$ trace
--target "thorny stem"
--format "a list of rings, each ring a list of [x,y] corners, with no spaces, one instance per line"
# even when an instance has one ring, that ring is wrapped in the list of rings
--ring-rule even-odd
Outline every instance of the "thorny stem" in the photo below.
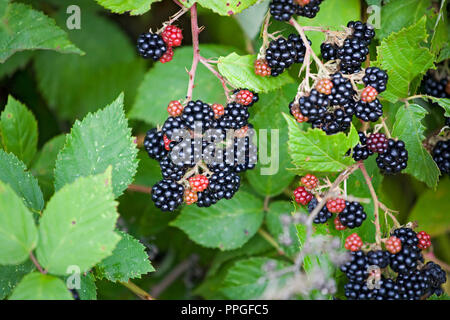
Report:
[[[258,58],[261,58],[265,56],[264,51],[265,53],[265,49],[268,47],[269,39],[268,30],[270,19],[271,16],[270,11],[268,11],[265,18],[263,26],[262,33],[263,42],[259,53]]]
[[[280,255],[285,255],[285,253],[278,243],[271,235],[264,230],[265,229],[260,228],[258,231],[259,234],[269,243],[275,248]]]
[[[193,60],[191,68],[189,72],[188,71],[189,76],[189,80],[188,89],[186,97],[186,100],[189,101],[192,99],[192,95],[195,84],[195,78],[197,66],[200,59],[199,38],[199,32],[197,14],[197,6],[195,2],[190,9],[191,13],[191,27],[193,47]]]
[[[138,185],[132,184],[128,186],[128,191],[135,192],[137,192],[147,194],[151,194],[151,191],[152,189],[153,188],[140,185]]]
[[[162,32],[167,26],[171,25],[187,12],[189,11],[189,9],[183,6],[184,7],[180,10],[174,15],[169,18],[169,21],[165,22],[161,28],[157,31],[158,34]]]
[[[119,282],[143,300],[154,300],[154,299],[151,295],[141,288],[137,286],[137,285],[130,281],[126,282]]]
[[[377,246],[381,247],[381,231],[379,219],[379,201],[371,181],[371,179],[367,171],[363,162],[359,162],[359,167],[365,179],[367,185],[371,194],[373,202],[374,202],[374,211],[376,235],[376,242]]]
[[[200,57],[200,62],[210,71],[220,80],[224,90],[225,95],[228,102],[230,99],[230,91],[228,87],[226,86],[229,84],[227,80],[208,62],[211,62],[207,59],[201,56]]]
[[[47,271],[43,269],[37,260],[33,253],[34,252],[30,252],[29,257],[30,255],[30,258],[38,270],[41,274],[47,274]]]

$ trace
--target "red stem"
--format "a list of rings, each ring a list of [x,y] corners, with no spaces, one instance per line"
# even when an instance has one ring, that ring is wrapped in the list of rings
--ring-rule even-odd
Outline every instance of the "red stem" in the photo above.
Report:
[[[214,68],[208,61],[207,59],[201,56],[200,57],[200,62],[210,71],[221,81],[227,100],[228,102],[229,100],[229,91],[230,91],[227,86],[227,80],[216,70]]]
[[[47,274],[47,271],[42,268],[34,255],[33,252],[30,252],[30,258],[38,270],[41,274]]]
[[[193,60],[191,68],[189,72],[189,80],[188,89],[186,97],[187,101],[189,101],[192,99],[192,95],[195,84],[195,78],[197,66],[200,59],[199,38],[199,33],[197,13],[197,7],[195,2],[190,9],[191,13],[191,27],[193,47]]]
[[[147,194],[151,194],[151,191],[152,189],[153,188],[144,186],[131,184],[131,185],[128,186],[128,191],[143,193]]]

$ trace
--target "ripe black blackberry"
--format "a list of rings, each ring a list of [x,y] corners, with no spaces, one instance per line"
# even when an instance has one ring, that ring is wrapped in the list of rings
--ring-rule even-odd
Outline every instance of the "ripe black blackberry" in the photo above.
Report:
[[[155,184],[152,188],[152,199],[154,202],[156,207],[160,208],[163,211],[174,211],[183,201],[184,187],[180,184],[173,180],[169,179],[164,179]]]
[[[316,216],[313,221],[316,224],[323,224],[327,222],[332,216],[332,213],[328,210],[326,206],[323,206],[323,207],[320,211]],[[308,207],[308,212],[310,213],[315,209],[318,204],[318,200],[315,198],[314,198],[309,202]]]
[[[450,98],[450,94],[446,91],[446,88],[448,84],[448,79],[447,77],[443,78],[440,80],[436,79],[433,72],[432,71],[428,71],[426,75],[424,77],[422,83],[422,91],[427,95],[432,96],[438,98]]]
[[[187,128],[183,120],[179,117],[169,117],[164,123],[162,128],[161,130],[168,138],[172,140],[173,136],[173,133],[177,130],[182,130]],[[179,135],[182,135],[182,132],[178,132]]]
[[[426,294],[428,296],[435,294],[439,296],[443,293],[442,285],[447,281],[446,273],[439,265],[431,261],[426,264],[422,270],[428,277],[429,283]]]
[[[353,111],[352,107],[344,107],[335,109],[333,112],[326,112],[324,116],[313,124],[313,128],[320,128],[324,131],[329,135],[334,134],[340,132],[345,132],[350,126],[352,122]]]
[[[364,41],[357,38],[349,38],[344,41],[343,46],[338,49],[338,54],[337,56],[340,61],[340,69],[342,73],[347,74],[351,74],[359,72],[361,68],[362,63],[366,60],[366,57],[369,52],[367,45]]]
[[[387,279],[383,277],[379,280],[379,288],[369,289],[365,282],[350,282],[345,285],[345,293],[346,297],[350,300],[400,300],[399,288],[397,284],[391,279]]]
[[[356,103],[355,112],[355,116],[363,121],[368,122],[376,122],[383,114],[383,107],[379,100],[375,98],[375,100],[371,102],[367,102],[359,101]]]
[[[202,159],[203,155],[203,151],[206,143],[199,139],[184,139],[179,142],[171,143],[171,147],[170,158],[173,163],[178,166],[193,167],[196,163]]]
[[[375,33],[374,28],[370,24],[364,23],[360,21],[352,21],[348,22],[347,27],[352,29],[352,37],[361,40],[367,47],[371,42],[371,40],[375,37]]]
[[[169,179],[173,180],[178,181],[183,177],[187,170],[186,166],[180,165],[175,164],[171,159],[170,156],[168,156],[160,161],[160,163],[161,173],[164,179]]]
[[[226,106],[224,115],[218,120],[219,127],[226,129],[232,129],[236,130],[241,128],[248,124],[248,120],[250,115],[247,107],[244,106],[235,102],[231,102]]]
[[[360,143],[356,145],[353,149],[353,159],[356,161],[366,160],[369,156],[373,155],[373,152],[368,149],[367,146],[367,136],[362,132],[358,132]]]
[[[377,156],[376,160],[377,164],[383,174],[394,174],[398,173],[403,170],[406,169],[408,160],[408,151],[406,150],[405,143],[401,140],[396,141],[392,139],[388,139],[388,148],[386,152]]]
[[[294,59],[294,63],[303,63],[305,56],[306,51],[306,47],[300,35],[294,34],[290,34],[288,37],[288,45],[293,47],[293,48],[296,52],[296,54]],[[308,41],[311,46],[311,42],[309,39]]]
[[[411,228],[403,227],[402,228],[398,228],[393,231],[392,235],[401,240],[402,246],[406,245],[407,246],[412,246],[417,247],[419,240],[417,237],[417,233],[412,230]]]
[[[165,148],[165,146],[163,137],[163,133],[162,131],[158,131],[156,130],[158,129],[154,128],[149,130],[146,134],[144,141],[144,147],[150,157],[158,161],[159,161],[168,155],[168,151]]]
[[[338,215],[339,219],[342,224],[343,225],[351,229],[361,226],[363,222],[367,217],[367,216],[362,205],[358,202],[352,202],[346,201],[346,206],[344,210]]]
[[[390,265],[392,269],[396,272],[400,274],[406,274],[416,269],[418,265],[418,261],[424,261],[420,251],[417,247],[404,245],[402,243],[402,247],[401,251],[395,254],[390,254]]]
[[[400,274],[397,278],[396,282],[399,288],[399,293],[402,299],[407,300],[420,300],[422,296],[424,296],[427,291],[429,287],[430,280],[427,274],[420,270],[415,270],[405,274]]]
[[[322,119],[326,113],[329,102],[328,96],[324,94],[320,93],[315,89],[311,90],[311,91],[309,96],[303,96],[299,98],[298,103],[300,111],[303,116],[308,118],[308,123],[314,123],[318,120]]]
[[[208,188],[217,200],[226,199],[231,199],[240,187],[240,177],[234,172],[228,168],[226,170],[217,172],[212,175],[209,180],[209,184]]]
[[[290,34],[288,38],[280,37],[276,39],[271,41],[268,46],[265,53],[265,57],[268,64],[271,69],[271,76],[277,76],[284,72],[285,69],[289,68],[292,64],[297,63],[303,62],[304,56],[305,56],[306,48],[304,44],[299,36],[294,34]]]
[[[390,255],[388,251],[380,250],[373,250],[368,252],[366,256],[367,258],[368,264],[372,266],[373,265],[377,266],[380,268],[385,268],[389,265],[390,261]]]
[[[337,52],[339,47],[337,45],[330,43],[324,43],[326,42],[322,43],[320,48],[322,57],[325,61],[336,60],[337,58]]]
[[[320,5],[322,1],[323,0],[311,0],[309,1],[302,1],[307,4],[301,5],[297,6],[296,14],[302,16],[309,18],[314,18],[316,15],[320,10]]]
[[[150,58],[155,61],[158,61],[168,49],[166,44],[160,35],[152,33],[143,33],[138,37],[137,44],[138,53],[144,58]]]
[[[385,91],[387,86],[388,78],[387,72],[376,67],[370,67],[365,70],[365,74],[362,80],[366,86],[370,86],[376,89],[378,93],[379,94]]]
[[[449,174],[450,174],[450,143],[449,139],[444,141],[439,141],[434,147],[432,151],[432,154],[433,158],[440,170],[442,175]]]
[[[288,21],[296,12],[298,6],[299,5],[294,2],[294,0],[272,0],[269,6],[271,15],[277,20],[282,21]]]
[[[218,200],[217,199],[215,195],[211,190],[207,189],[205,191],[199,192],[198,193],[198,199],[196,203],[198,207],[209,207],[212,205],[216,204]]]
[[[203,132],[214,126],[213,125],[214,119],[214,112],[210,105],[201,101],[200,99],[196,101],[192,101],[188,102],[183,111],[181,118],[189,129],[194,130],[195,126],[201,124]]]
[[[236,172],[243,172],[252,169],[256,166],[257,158],[257,147],[253,142],[251,137],[245,137],[243,138],[235,138],[233,146],[234,150],[234,166]]]
[[[344,264],[340,266],[340,270],[345,273],[348,279],[353,282],[361,283],[365,281],[368,277],[368,268],[370,265],[367,259],[366,255],[362,250],[351,252],[351,260]]]
[[[350,80],[343,77],[342,73],[338,72],[331,76],[331,80],[333,84],[333,87],[329,96],[330,104],[337,106],[337,105],[341,106],[348,105],[354,108],[354,101],[353,97],[356,93],[352,85]]]

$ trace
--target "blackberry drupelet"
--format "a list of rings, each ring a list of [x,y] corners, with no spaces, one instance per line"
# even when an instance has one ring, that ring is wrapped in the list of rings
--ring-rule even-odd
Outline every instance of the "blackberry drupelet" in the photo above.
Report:
[[[189,129],[194,130],[195,126],[201,123],[202,129],[203,132],[214,126],[213,125],[214,119],[214,111],[211,106],[199,100],[196,101],[192,101],[188,102],[183,111],[181,118]]]
[[[150,157],[158,161],[162,159],[167,156],[168,152],[165,148],[165,146],[163,137],[163,133],[162,131],[158,131],[156,130],[158,129],[154,128],[149,130],[146,134],[144,141],[144,147]]]
[[[320,211],[316,216],[313,221],[316,224],[323,224],[327,222],[332,216],[332,213],[328,211],[328,210],[325,205],[323,207]],[[310,213],[315,209],[318,204],[318,200],[315,198],[314,198],[309,202],[308,207],[308,212]]]
[[[336,60],[337,58],[337,52],[339,48],[337,45],[330,43],[324,43],[326,42],[322,43],[320,48],[322,57],[325,61]]]
[[[161,36],[157,34],[149,33],[143,33],[138,37],[137,44],[138,53],[145,58],[150,58],[155,61],[158,61],[168,49],[166,44]]]
[[[274,17],[274,19],[281,21],[288,21],[296,12],[298,6],[299,5],[294,2],[294,0],[272,0],[269,6],[270,10],[270,14]]]
[[[362,132],[358,132],[360,143],[356,145],[353,149],[353,159],[356,161],[366,160],[369,156],[373,155],[373,152],[368,149],[367,144],[367,139],[366,135]]]
[[[422,296],[424,296],[427,291],[429,287],[430,280],[427,274],[420,270],[414,270],[409,273],[405,274],[400,274],[397,278],[396,282],[399,288],[399,292],[402,299],[407,300],[420,300]]]
[[[169,179],[163,179],[152,187],[152,199],[154,202],[156,207],[160,208],[163,211],[174,211],[183,201],[184,187],[180,184],[173,180]]]
[[[387,86],[388,78],[387,72],[376,67],[370,67],[365,70],[365,74],[362,80],[366,86],[370,86],[376,89],[378,93],[379,94],[385,91]]]
[[[383,107],[379,100],[375,98],[375,100],[371,102],[367,102],[359,101],[356,103],[355,112],[355,116],[359,119],[366,122],[376,122],[383,114]]]
[[[302,16],[309,18],[314,18],[320,10],[320,5],[323,0],[310,0],[308,1],[302,1],[306,4],[302,5],[301,4],[297,7],[296,14]]]
[[[432,151],[433,160],[435,161],[440,170],[442,175],[449,174],[450,174],[450,140],[445,140],[447,141],[439,141],[434,147]]]
[[[342,224],[343,225],[351,229],[361,226],[363,222],[367,217],[363,207],[360,203],[356,202],[352,202],[346,201],[346,206],[344,210],[338,215],[339,219]]]
[[[235,102],[230,102],[225,109],[224,115],[218,120],[219,126],[224,129],[232,129],[236,130],[241,128],[248,124],[248,120],[250,115],[247,107],[244,106]]]
[[[405,143],[401,140],[396,141],[392,139],[388,139],[388,147],[385,153],[379,154],[376,160],[378,166],[383,174],[394,174],[398,173],[403,170],[407,167],[408,157],[408,151],[406,150]]]

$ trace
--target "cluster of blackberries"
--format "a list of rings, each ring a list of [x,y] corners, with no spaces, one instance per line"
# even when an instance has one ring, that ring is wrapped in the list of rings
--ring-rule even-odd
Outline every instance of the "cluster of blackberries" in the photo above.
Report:
[[[290,34],[287,39],[283,37],[280,37],[270,42],[265,52],[265,61],[267,64],[267,66],[270,70],[270,74],[275,77],[279,75],[284,72],[284,70],[288,68],[295,63],[303,63],[305,55],[306,49],[305,45],[300,36],[295,34]],[[258,75],[258,69],[255,69]]]
[[[342,45],[326,42],[322,43],[321,48],[321,53],[324,60],[339,60],[339,67],[341,72],[345,74],[351,74],[358,73],[361,69],[361,64],[365,61],[369,51],[369,46],[375,35],[374,29],[371,25],[358,21],[350,21],[346,26],[352,30],[350,35],[345,39]]]
[[[353,148],[353,153],[352,155],[355,161],[365,160],[376,152],[378,155],[375,161],[383,174],[395,174],[400,172],[405,169],[406,169],[408,161],[408,152],[406,148],[405,143],[401,140],[387,139],[385,135],[381,133],[374,133],[368,136],[366,136],[363,132],[359,132],[360,143]]]
[[[344,77],[344,75],[340,72],[333,74],[330,79],[320,79],[316,84],[315,88],[309,92],[309,95],[302,96],[290,103],[290,113],[295,117],[298,122],[307,122],[312,124],[313,128],[320,128],[328,134],[334,134],[339,132],[343,132],[350,128],[354,116],[366,122],[370,121],[373,122],[377,121],[383,113],[383,109],[381,104],[377,97],[379,93],[385,91],[388,78],[386,72],[375,67],[367,68],[363,81],[366,86],[362,92],[360,100],[355,99],[356,93],[350,80]]]
[[[310,18],[314,18],[320,9],[320,5],[323,0],[272,0],[269,6],[271,15],[277,20],[282,21],[288,21],[293,15],[297,15],[306,17]]]
[[[438,98],[450,98],[450,82],[448,76],[445,76],[439,79],[436,77],[436,73],[432,70],[429,70],[422,80],[422,92],[427,95]]]
[[[195,203],[200,207],[208,207],[222,199],[231,199],[240,187],[240,178],[238,173],[254,168],[257,160],[257,148],[253,141],[252,125],[248,123],[249,115],[248,108],[258,101],[258,94],[246,89],[235,90],[233,97],[235,99],[225,107],[219,104],[210,105],[199,100],[195,101],[189,101],[184,107],[179,101],[172,101],[168,107],[169,117],[165,122],[161,130],[153,129],[148,131],[144,141],[144,146],[149,156],[159,162],[163,179],[154,185],[152,189],[152,199],[157,207],[164,211],[173,211],[184,202],[189,205]]]
[[[173,25],[168,25],[170,26],[165,27],[161,34],[153,33],[149,32],[141,34],[138,38],[137,42],[137,46],[138,52],[142,57],[147,59],[149,58],[155,61],[160,61],[161,63],[165,63],[171,61],[174,55],[173,48],[174,47],[180,46],[183,38],[182,31],[181,29]]]
[[[345,295],[348,299],[357,300],[417,300],[427,298],[434,294],[441,295],[443,292],[441,285],[446,282],[446,274],[439,265],[432,262],[423,264],[423,258],[421,252],[421,248],[426,248],[419,246],[420,234],[427,234],[423,232],[418,234],[409,228],[398,228],[392,233],[392,237],[401,243],[400,250],[395,250],[387,245],[387,250],[372,250],[367,252],[357,249],[351,253],[351,260],[341,266],[341,271],[345,273],[349,281],[345,286]],[[396,273],[396,278],[392,279],[387,276]],[[387,271],[388,266],[393,272]]]
[[[437,142],[432,151],[432,154],[433,158],[440,170],[442,175],[449,175],[450,173],[450,140],[442,140]]]

